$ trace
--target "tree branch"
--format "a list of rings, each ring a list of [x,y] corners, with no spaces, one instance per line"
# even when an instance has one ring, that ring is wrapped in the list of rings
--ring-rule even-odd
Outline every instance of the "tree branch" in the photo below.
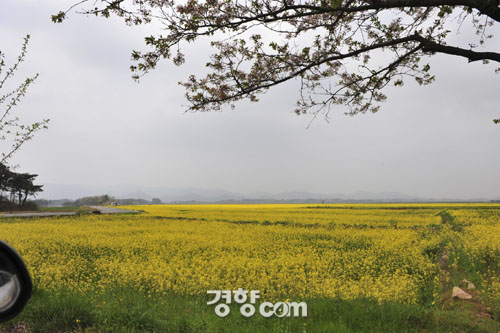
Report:
[[[299,5],[285,6],[283,10],[292,9],[306,9],[315,11],[315,14],[333,12],[360,12],[369,10],[386,9],[398,8],[417,7],[424,7],[461,6],[472,8],[477,10],[482,14],[489,16],[496,21],[500,22],[500,1],[496,0],[415,0],[368,0],[369,5],[363,5],[352,7],[339,6],[337,7],[329,7],[305,5]]]
[[[423,47],[423,52],[434,52],[448,54],[467,58],[469,62],[484,60],[490,60],[500,62],[500,53],[490,52],[477,52],[461,48],[450,46],[440,44],[425,38],[419,35],[415,35],[415,40],[420,42]]]

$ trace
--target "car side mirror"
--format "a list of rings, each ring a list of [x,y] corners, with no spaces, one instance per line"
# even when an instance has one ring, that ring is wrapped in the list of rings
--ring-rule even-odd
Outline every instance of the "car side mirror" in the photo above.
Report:
[[[13,318],[20,313],[30,298],[32,291],[32,282],[28,271],[23,261],[14,249],[4,242],[0,240],[0,322],[4,322]]]

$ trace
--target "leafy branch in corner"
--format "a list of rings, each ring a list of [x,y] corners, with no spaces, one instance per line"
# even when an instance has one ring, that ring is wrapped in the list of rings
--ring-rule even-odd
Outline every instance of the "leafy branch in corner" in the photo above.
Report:
[[[16,61],[11,67],[7,68],[5,61],[5,54],[0,51],[0,140],[7,143],[8,148],[1,152],[0,164],[6,164],[11,157],[28,141],[34,137],[35,133],[42,129],[46,129],[50,119],[46,119],[36,122],[27,124],[22,122],[19,117],[13,114],[13,108],[17,106],[21,100],[26,94],[28,89],[35,81],[38,77],[38,74],[27,78],[13,90],[4,93],[6,83],[13,78],[20,65],[24,61],[27,51],[27,47],[30,36],[27,34],[22,45],[21,52]]]

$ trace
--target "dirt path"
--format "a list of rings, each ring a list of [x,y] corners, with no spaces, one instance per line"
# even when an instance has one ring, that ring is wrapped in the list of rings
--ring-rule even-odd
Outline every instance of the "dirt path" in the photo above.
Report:
[[[8,218],[15,217],[39,217],[62,216],[69,216],[76,215],[76,212],[15,212],[13,213],[0,213],[0,218],[4,217]],[[140,213],[140,211],[117,208],[113,207],[95,206],[89,206],[95,213],[104,214],[113,214],[134,213]]]
[[[140,213],[140,211],[134,210],[125,209],[113,207],[97,206],[90,206],[91,209],[99,211],[102,214],[112,214],[131,213]]]
[[[77,213],[75,212],[15,212],[17,213],[12,213],[0,214],[0,217],[37,217],[56,216],[67,216],[74,215]]]

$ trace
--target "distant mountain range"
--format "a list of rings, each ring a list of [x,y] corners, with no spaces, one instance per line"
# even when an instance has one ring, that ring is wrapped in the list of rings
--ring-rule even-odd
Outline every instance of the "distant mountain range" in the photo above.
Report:
[[[459,200],[451,198],[424,198],[413,196],[398,192],[373,192],[361,191],[350,194],[332,193],[315,193],[304,191],[288,191],[277,193],[256,192],[245,194],[218,189],[204,189],[191,187],[185,188],[150,187],[131,185],[99,186],[76,185],[44,184],[44,190],[37,198],[50,199],[69,199],[74,200],[82,197],[107,194],[119,199],[125,199],[129,198],[149,200],[159,197],[164,203],[179,202],[298,202],[302,201],[309,202],[343,202],[347,201],[360,202],[421,202],[444,201],[489,201],[489,198],[475,198],[468,200]]]

